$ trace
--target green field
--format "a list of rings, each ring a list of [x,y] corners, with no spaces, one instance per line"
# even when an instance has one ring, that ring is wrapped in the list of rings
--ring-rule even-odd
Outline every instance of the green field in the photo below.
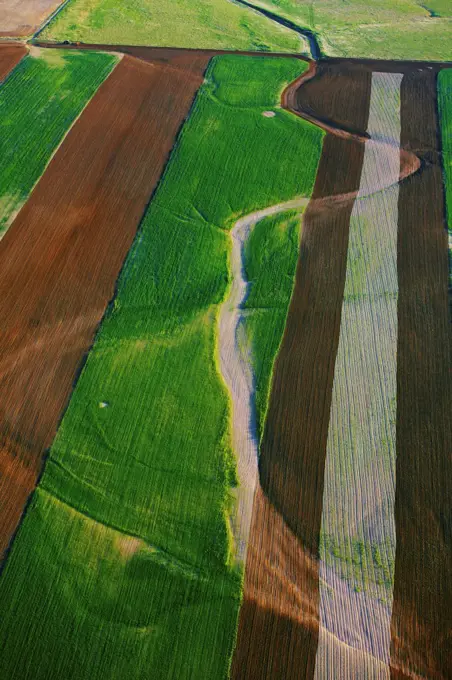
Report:
[[[62,51],[38,50],[34,48],[33,54],[25,57],[0,88],[0,236],[5,232],[17,212],[26,200],[35,184],[42,174],[53,153],[71,125],[117,62],[117,56],[91,52]]]
[[[163,3],[158,0],[136,0],[127,3],[120,0],[71,0],[42,33],[39,39],[61,41],[66,40],[93,43],[123,44],[247,50],[267,50],[289,52],[301,52],[302,40],[291,31],[275,24],[264,17],[227,0],[167,0]]]
[[[323,52],[328,56],[361,57],[381,59],[446,60],[452,59],[452,3],[447,0],[374,0],[370,3],[364,0],[252,0],[253,4],[263,7],[291,20],[301,27],[310,29],[317,34]],[[426,7],[438,15],[434,19]]]
[[[452,69],[445,69],[440,71],[438,78],[438,99],[441,129],[445,191],[446,195],[446,207],[448,224],[449,242],[449,279],[451,287],[452,285]]]
[[[256,390],[255,398],[258,432],[261,438],[268,403],[273,363],[273,359],[276,355],[281,341],[292,291],[296,266],[298,259],[301,228],[301,211],[288,211],[279,215],[265,218],[256,225],[249,238],[245,250],[245,261],[246,279],[251,283],[249,295],[244,306],[248,310],[253,310],[246,318],[246,325],[253,352]]]
[[[198,678],[220,680],[227,675],[241,593],[241,572],[235,564],[229,522],[231,488],[236,484],[235,463],[229,444],[229,400],[217,366],[216,332],[219,307],[228,290],[229,230],[240,215],[311,192],[321,149],[322,132],[279,108],[280,91],[307,66],[296,59],[263,60],[259,58],[226,56],[214,59],[201,90],[120,277],[117,296],[102,325],[51,450],[45,473],[16,539],[0,583],[1,636],[0,676],[13,680],[86,679]],[[283,228],[292,244],[292,265],[295,258],[298,226]],[[278,253],[281,241],[270,229],[267,250]],[[275,355],[258,358],[268,376]],[[258,226],[252,251],[262,242]],[[276,112],[274,119],[261,116],[268,108]],[[286,283],[284,300],[287,307],[291,286]],[[278,339],[265,350],[275,353]]]
[[[293,51],[299,49],[299,41],[296,36],[272,21],[228,0],[169,0],[163,4],[155,0],[136,0],[132,3],[122,3],[118,0],[72,0],[45,30],[42,39],[97,42],[237,49],[263,49]],[[325,54],[331,56],[406,59],[452,60],[452,3],[448,0],[377,0],[370,3],[364,0],[252,0],[252,4],[269,10],[293,21],[300,27],[314,31]]]

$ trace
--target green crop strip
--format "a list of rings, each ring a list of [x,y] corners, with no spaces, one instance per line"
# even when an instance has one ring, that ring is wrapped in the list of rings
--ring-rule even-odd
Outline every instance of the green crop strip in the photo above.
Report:
[[[95,43],[123,44],[245,50],[299,52],[301,48],[301,41],[292,31],[277,25],[263,16],[239,6],[230,0],[148,0],[134,0],[126,3],[121,0],[71,0],[40,35],[40,39],[61,41],[65,40]]]
[[[164,678],[218,680],[227,677],[241,595],[241,573],[234,563],[228,517],[232,487],[236,484],[235,462],[229,443],[229,400],[217,366],[217,315],[228,288],[229,231],[237,218],[261,208],[311,193],[321,150],[323,132],[278,107],[282,89],[307,67],[298,60],[225,56],[214,59],[120,277],[117,296],[102,325],[58,433],[40,485],[20,529],[0,582],[2,654],[0,658],[0,676],[19,680],[58,678],[72,680]],[[299,228],[290,217],[259,225],[249,250],[257,301],[274,284],[279,291],[277,303],[287,310],[292,285],[278,283],[276,268],[261,287],[257,249],[261,247],[284,261],[284,276],[293,271]],[[264,343],[265,327],[257,326],[254,348],[264,375],[269,376],[279,340]],[[290,266],[281,254],[284,242],[291,247]],[[271,118],[261,115],[270,109],[277,115]]]
[[[39,50],[36,56],[26,56],[0,88],[0,156],[2,160],[0,167],[0,236],[8,228],[15,214],[26,200],[64,135],[117,62],[117,56],[100,53],[81,53],[74,51],[63,51]]]
[[[246,325],[254,359],[255,383],[255,397],[258,433],[261,438],[269,398],[273,360],[276,355],[283,335],[299,252],[299,244],[301,228],[301,211],[288,211],[279,215],[265,218],[256,225],[249,238],[245,250],[246,277],[250,284],[250,292],[244,306],[252,312],[246,317]]]
[[[440,120],[443,158],[443,163],[448,227],[449,243],[449,282],[452,287],[452,69],[445,69],[440,71],[438,78],[438,100]]]

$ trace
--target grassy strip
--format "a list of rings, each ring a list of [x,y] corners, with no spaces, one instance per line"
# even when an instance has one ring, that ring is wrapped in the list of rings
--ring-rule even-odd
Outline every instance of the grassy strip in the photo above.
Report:
[[[261,437],[269,398],[273,363],[279,347],[285,325],[293,284],[298,257],[301,228],[301,210],[290,211],[263,219],[253,229],[246,245],[245,252],[246,279],[251,283],[249,295],[244,306],[253,312],[246,318],[246,325],[252,348],[252,355],[254,360],[256,409],[259,437]]]
[[[26,200],[64,135],[116,63],[118,58],[112,54],[94,53],[82,53],[71,51],[34,50],[34,54],[26,56],[0,88],[0,156],[2,160],[0,167],[0,236],[8,228],[17,212]]]
[[[452,287],[452,69],[443,69],[438,75],[438,101],[440,120],[442,144],[444,177],[446,198],[446,207],[448,224],[449,242],[449,282]]]
[[[235,465],[229,444],[229,402],[216,365],[216,334],[218,305],[225,298],[228,282],[227,260],[230,243],[227,232],[238,216],[311,191],[320,153],[322,132],[279,108],[280,91],[306,66],[296,59],[268,60],[228,56],[215,59],[185,127],[120,278],[116,300],[103,323],[54,444],[42,481],[20,530],[0,582],[2,654],[0,658],[1,677],[41,680],[51,677],[103,679],[165,678],[219,680],[227,676],[240,600],[241,575],[233,564],[227,517],[231,487],[235,484]],[[276,110],[274,119],[261,116],[269,108]]]
[[[65,40],[97,43],[126,44],[248,50],[268,50],[294,52],[300,51],[300,40],[293,32],[273,23],[266,18],[235,4],[230,0],[167,0],[163,3],[156,0],[136,0],[126,3],[121,0],[71,0],[40,35],[40,39],[61,41]]]

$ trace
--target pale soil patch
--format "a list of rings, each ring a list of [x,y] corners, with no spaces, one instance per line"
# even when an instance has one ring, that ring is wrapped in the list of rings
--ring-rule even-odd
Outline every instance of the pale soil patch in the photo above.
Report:
[[[336,678],[338,668],[349,678],[389,678],[390,628],[392,605],[392,588],[378,579],[372,560],[350,570],[347,579],[343,574],[344,568],[354,563],[351,541],[384,546],[382,559],[392,575],[395,556],[395,424],[398,280],[397,275],[398,184],[400,169],[400,94],[401,74],[373,73],[368,130],[372,140],[366,143],[360,187],[351,217],[346,276],[339,343],[335,370],[326,459],[321,533],[333,538],[342,557],[321,553],[320,572],[320,632],[316,663],[316,679]]]
[[[232,247],[230,259],[231,283],[229,294],[221,306],[219,317],[219,344],[220,370],[229,392],[232,403],[232,445],[237,459],[239,486],[235,493],[237,502],[234,516],[231,520],[233,533],[236,544],[236,558],[241,564],[245,562],[258,469],[258,445],[254,399],[254,379],[252,369],[250,348],[246,338],[244,323],[245,314],[242,305],[246,298],[249,285],[245,278],[244,257],[244,246],[254,226],[264,218],[294,209],[304,208],[309,200],[305,198],[298,198],[284,203],[278,204],[250,214],[238,220],[230,233]]]
[[[62,4],[62,0],[0,0],[0,36],[16,36],[25,37],[34,33],[44,20],[49,16]]]

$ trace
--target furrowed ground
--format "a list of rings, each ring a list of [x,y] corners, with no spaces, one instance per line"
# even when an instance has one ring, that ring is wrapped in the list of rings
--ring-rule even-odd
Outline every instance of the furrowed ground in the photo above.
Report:
[[[301,39],[291,31],[271,22],[262,16],[227,0],[167,0],[163,3],[158,0],[137,0],[133,3],[125,3],[120,0],[72,0],[40,35],[40,39],[60,41],[66,40],[93,43],[125,44],[182,47],[247,50],[267,50],[289,52],[301,51]]]
[[[0,45],[0,83],[6,79],[6,78],[15,67],[28,52],[27,47],[21,43],[4,43]]]
[[[71,125],[117,62],[117,56],[93,52],[59,51],[34,50],[33,55],[26,56],[0,88],[0,156],[2,160],[0,167],[0,239],[28,197],[33,187],[43,172],[56,148]]]
[[[227,293],[229,230],[240,215],[302,195],[311,194],[323,133],[278,107],[281,90],[306,66],[296,59],[267,60],[229,56],[215,58],[120,277],[117,295],[101,327],[51,451],[45,472],[15,541],[0,582],[2,656],[0,674],[12,678],[44,680],[48,677],[138,679],[152,672],[152,678],[193,677],[216,680],[227,676],[240,600],[241,574],[234,565],[228,521],[231,488],[236,484],[235,464],[230,445],[228,397],[217,368],[216,334],[218,306]],[[272,118],[261,115],[270,109],[277,115]]]

